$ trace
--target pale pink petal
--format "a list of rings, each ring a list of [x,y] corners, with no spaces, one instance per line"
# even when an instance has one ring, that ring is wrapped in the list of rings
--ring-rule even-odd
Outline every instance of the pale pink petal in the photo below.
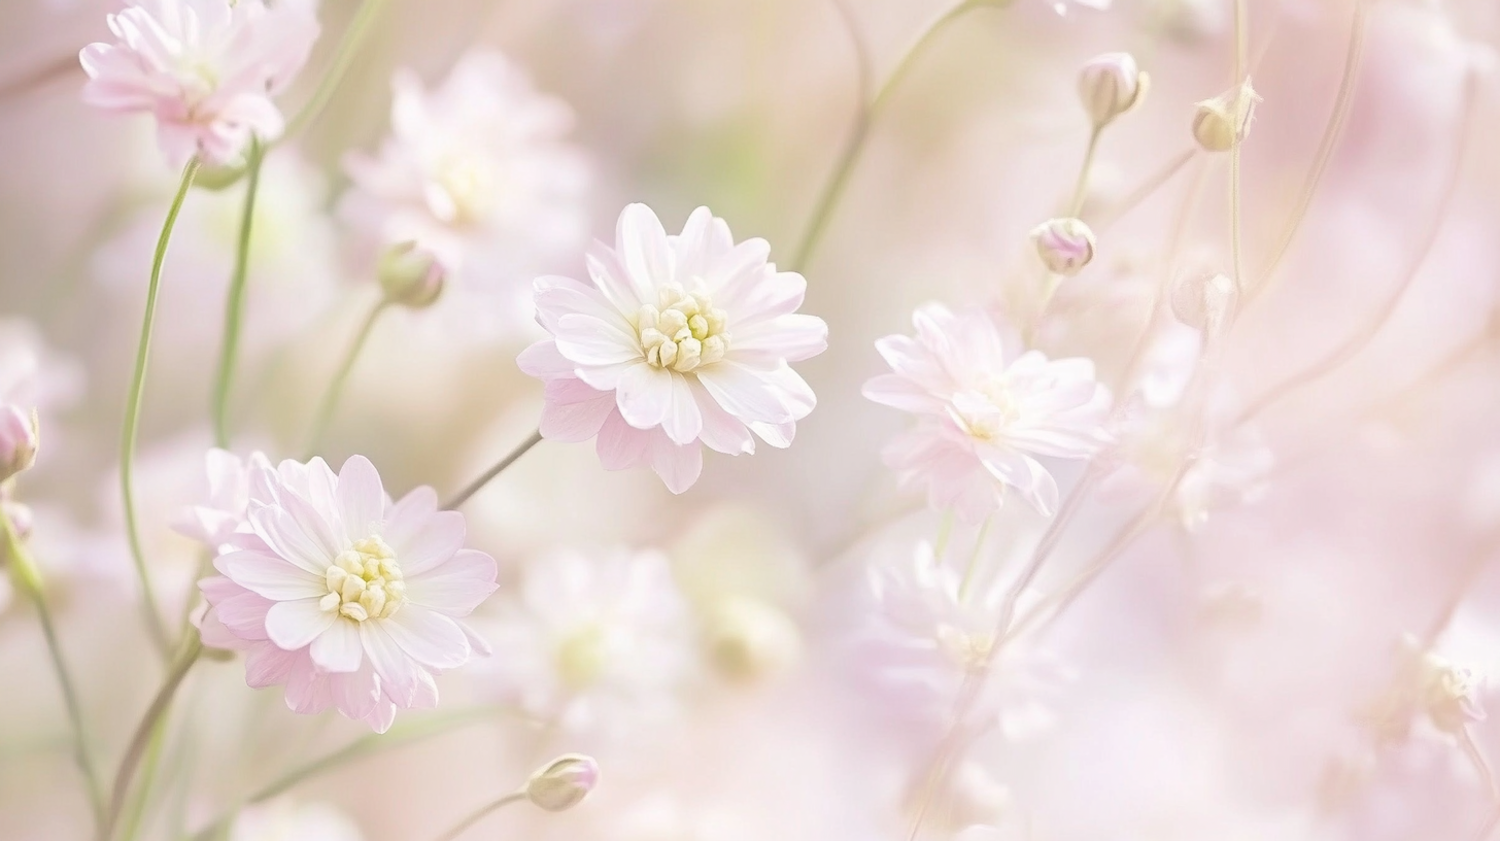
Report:
[[[286,651],[269,642],[253,647],[247,654],[245,664],[247,686],[258,689],[288,682],[299,661],[306,657],[305,651]]]
[[[346,460],[339,474],[337,497],[346,538],[351,542],[371,536],[378,529],[384,518],[387,498],[379,475],[372,463],[363,456],[355,455]]]
[[[318,597],[292,601],[279,601],[267,612],[266,627],[269,639],[283,650],[296,650],[307,646],[332,626],[337,616],[337,612],[321,610]]]
[[[632,426],[638,429],[650,429],[661,425],[671,411],[674,396],[672,372],[643,362],[629,369],[621,376],[616,392],[616,403],[621,416]]]
[[[313,574],[281,558],[254,551],[235,551],[215,558],[215,567],[236,584],[272,601],[284,601],[319,597],[327,592],[322,575]]]
[[[766,373],[725,361],[699,369],[698,377],[709,393],[726,411],[745,422],[783,423],[797,418],[785,405],[772,380]]]
[[[544,380],[559,377],[571,377],[575,366],[558,351],[555,341],[549,339],[534,343],[521,352],[517,358],[517,365],[526,374]]]
[[[752,454],[755,448],[755,442],[747,425],[722,408],[708,393],[697,378],[689,378],[695,400],[702,416],[702,429],[700,435],[702,442],[711,449],[729,455]]]
[[[411,602],[449,616],[457,617],[466,616],[498,588],[496,583],[497,567],[495,560],[487,554],[472,549],[462,549],[449,560],[423,573],[406,577],[407,595]]]
[[[383,628],[406,654],[419,663],[435,669],[449,669],[461,666],[470,659],[471,649],[466,635],[453,619],[423,607],[409,603],[393,615],[380,621]]]
[[[652,437],[652,467],[673,494],[681,494],[690,488],[698,479],[702,468],[702,455],[701,446],[696,442],[685,445],[674,444],[664,433],[657,432]]]
[[[607,417],[599,432],[596,442],[596,451],[605,470],[619,470],[643,467],[651,463],[651,432],[636,429],[625,422],[616,410]]]
[[[558,350],[564,357],[581,366],[605,366],[643,359],[640,343],[636,335],[622,327],[587,315],[571,313],[560,318],[554,334]]]
[[[356,720],[363,720],[373,712],[380,698],[379,681],[373,669],[367,667],[363,669],[356,668],[355,670],[341,670],[328,676],[330,691],[334,706],[346,717]]]
[[[359,669],[363,659],[358,622],[342,617],[335,621],[310,644],[309,653],[313,661],[322,669],[329,672],[353,672]]]
[[[386,630],[382,621],[367,621],[360,623],[359,629],[362,645],[371,665],[383,680],[385,693],[400,706],[410,706],[412,697],[417,690],[416,672],[420,670],[406,655]]]
[[[425,571],[450,558],[461,548],[466,535],[464,517],[456,511],[441,511],[430,516],[422,527],[410,534],[394,534],[388,530],[383,536],[394,552],[404,574],[408,576],[418,575]]]
[[[689,384],[689,378],[679,373],[671,372],[669,376],[671,387],[670,402],[666,416],[662,420],[662,428],[673,442],[682,445],[694,442],[702,431],[703,419],[693,390]]]
[[[673,258],[662,223],[647,205],[636,203],[628,206],[622,211],[617,224],[616,251],[639,300],[650,303],[656,296],[650,292],[660,284],[673,280],[672,265]]]
[[[594,389],[576,378],[560,378],[546,382],[545,401],[539,426],[542,435],[547,439],[565,442],[578,442],[590,439],[597,434],[605,419],[615,408],[615,394]]]

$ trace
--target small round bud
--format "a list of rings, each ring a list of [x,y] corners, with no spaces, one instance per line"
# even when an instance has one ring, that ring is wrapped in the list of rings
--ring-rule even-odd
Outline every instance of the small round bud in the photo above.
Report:
[[[1084,108],[1096,128],[1107,124],[1136,107],[1143,101],[1149,88],[1149,75],[1139,70],[1135,59],[1129,53],[1117,52],[1097,56],[1084,65],[1079,74],[1078,83],[1079,95]]]
[[[0,481],[4,481],[28,469],[34,464],[39,446],[39,424],[35,409],[28,413],[13,404],[0,405]]]
[[[1030,234],[1042,261],[1049,271],[1059,275],[1070,276],[1078,273],[1093,259],[1095,251],[1095,240],[1092,231],[1082,220],[1075,218],[1056,218],[1035,227]]]
[[[11,499],[2,499],[0,503],[0,511],[9,519],[12,528],[18,539],[24,540],[30,537],[34,527],[35,517],[31,507]]]
[[[378,279],[388,301],[412,308],[424,308],[436,302],[443,290],[447,273],[436,256],[410,240],[388,247],[380,258],[378,269]]]
[[[1171,290],[1170,305],[1174,316],[1185,325],[1210,332],[1218,329],[1229,319],[1237,302],[1237,292],[1233,280],[1222,273],[1186,275],[1178,279]]]
[[[1192,128],[1193,137],[1204,150],[1212,152],[1227,151],[1243,141],[1248,134],[1252,123],[1256,106],[1263,99],[1253,90],[1248,79],[1237,88],[1214,98],[1197,103]]]
[[[598,783],[599,769],[596,761],[591,757],[578,754],[566,754],[556,759],[533,774],[526,784],[525,795],[534,805],[549,811],[566,811],[581,802]]]

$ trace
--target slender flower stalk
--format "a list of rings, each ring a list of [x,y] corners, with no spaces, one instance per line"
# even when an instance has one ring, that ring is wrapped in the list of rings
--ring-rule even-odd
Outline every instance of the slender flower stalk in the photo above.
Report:
[[[372,308],[362,323],[321,400],[311,428],[307,458],[311,458],[318,450],[334,415],[353,369],[363,348],[366,344],[379,317],[392,303],[389,298],[382,297]]]
[[[1293,374],[1247,405],[1234,422],[1235,426],[1243,425],[1289,394],[1339,369],[1367,346],[1384,327],[1395,313],[1434,247],[1445,222],[1462,179],[1467,150],[1472,136],[1477,105],[1478,86],[1472,74],[1466,79],[1462,113],[1459,126],[1453,135],[1454,148],[1437,204],[1395,289],[1358,329],[1321,359]]]
[[[233,808],[221,814],[203,828],[191,836],[190,841],[212,841],[222,835],[232,824],[239,809],[268,801],[286,793],[306,781],[365,757],[455,731],[468,726],[494,720],[497,711],[514,712],[508,708],[480,707],[442,715],[434,715],[422,720],[398,724],[385,734],[369,734],[340,749],[296,767],[245,797]]]
[[[246,163],[248,177],[232,275],[226,303],[223,340],[218,371],[213,394],[213,422],[216,446],[226,449],[231,441],[228,423],[229,406],[233,377],[237,359],[248,273],[249,254],[253,231],[254,216],[264,151],[259,141],[252,139]]]
[[[1077,218],[1081,213],[1086,199],[1090,178],[1100,139],[1107,123],[1095,124],[1091,130],[1084,157],[1079,169],[1073,190],[1065,216]]]
[[[862,153],[875,120],[884,108],[890,95],[913,66],[917,57],[934,41],[936,35],[949,23],[982,4],[981,0],[962,0],[927,25],[901,56],[894,67],[871,95],[870,73],[863,42],[854,27],[852,18],[840,3],[838,7],[844,16],[860,58],[861,78],[861,101],[849,134],[830,175],[819,194],[807,227],[793,257],[791,268],[800,272],[804,269],[816,250],[848,183],[854,167]]]
[[[1343,131],[1353,100],[1353,95],[1362,61],[1366,29],[1367,7],[1365,0],[1356,0],[1346,56],[1333,108],[1296,204],[1290,214],[1270,260],[1257,283],[1247,290],[1246,305],[1269,289],[1308,211]]]
[[[133,466],[139,426],[141,403],[148,365],[161,277],[168,244],[185,199],[200,168],[199,160],[195,157],[185,166],[178,190],[171,204],[155,248],[134,371],[128,395],[122,434],[120,475],[123,510],[128,543],[142,590],[142,600],[148,630],[159,651],[164,654],[169,650],[170,641],[159,611],[150,573],[147,567],[136,516],[133,487]]]
[[[120,834],[120,841],[133,841],[137,836],[157,773],[168,730],[167,723],[170,717],[163,715],[157,722],[151,733],[140,775],[140,779],[125,815]]]
[[[84,779],[88,796],[96,827],[103,818],[103,795],[98,773],[90,753],[78,691],[66,663],[50,609],[46,601],[41,578],[29,551],[19,538],[8,514],[0,507],[0,536],[4,542],[3,556],[12,568],[14,578],[34,603],[43,632],[50,660],[61,691],[72,731],[74,759]]]
[[[434,841],[451,841],[492,813],[514,803],[526,800],[526,793],[523,789],[505,795],[481,807],[438,836]]]
[[[339,43],[332,63],[311,98],[293,118],[278,142],[295,135],[319,115],[327,105],[343,80],[386,0],[363,0]]]
[[[450,510],[460,507],[479,491],[542,440],[542,433],[537,429],[523,443],[513,450],[483,474],[446,502],[442,508]]]
[[[202,641],[195,635],[189,635],[173,662],[162,685],[138,725],[116,772],[106,817],[99,834],[99,841],[112,841],[123,812],[133,779],[156,730],[168,712],[179,687],[203,651]]]
[[[1242,250],[1242,206],[1241,183],[1242,139],[1237,138],[1230,148],[1230,182],[1229,197],[1232,276],[1236,291],[1242,293],[1245,287]],[[1247,0],[1234,0],[1233,84],[1238,88],[1246,83],[1246,64],[1248,48],[1248,19]],[[1242,90],[1237,96],[1245,96]]]

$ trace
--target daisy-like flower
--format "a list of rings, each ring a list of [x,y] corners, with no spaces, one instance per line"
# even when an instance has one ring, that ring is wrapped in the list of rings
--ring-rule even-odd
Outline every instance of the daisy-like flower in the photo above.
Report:
[[[999,326],[983,311],[971,310],[956,314],[936,303],[918,308],[913,317],[916,336],[892,335],[875,344],[893,372],[868,380],[862,392],[872,401],[916,414],[920,420],[917,428],[894,441],[885,453],[886,463],[900,474],[904,484],[926,487],[931,507],[954,510],[967,522],[980,522],[1000,507],[1006,486],[1015,490],[1046,516],[1056,511],[1058,484],[1036,456],[1081,459],[1093,456],[1111,440],[1104,426],[1111,400],[1108,390],[1096,381],[1093,362],[1083,358],[1052,360],[1035,350],[1013,355]]]
[[[377,154],[351,153],[343,163],[355,186],[342,200],[341,215],[370,242],[372,253],[385,246],[410,241],[436,256],[451,282],[438,306],[472,315],[499,311],[507,329],[524,325],[530,311],[526,281],[561,255],[574,253],[584,239],[587,224],[583,199],[588,183],[588,165],[583,153],[565,140],[575,118],[566,102],[538,92],[522,70],[498,52],[478,49],[463,56],[442,84],[429,91],[413,71],[399,70],[394,77],[391,134]],[[474,293],[498,297],[493,305],[475,306]]]
[[[921,715],[942,716],[950,712],[965,680],[982,673],[987,666],[992,670],[975,710],[980,716],[996,716],[1002,731],[1011,740],[1044,732],[1056,718],[1046,701],[1057,686],[1072,679],[1072,672],[1046,653],[1014,643],[993,654],[1006,586],[1004,581],[991,575],[965,585],[963,571],[939,562],[930,544],[920,542],[912,552],[878,560],[869,573],[870,594],[874,602],[873,623],[862,631],[861,646],[876,680],[888,696],[902,700]],[[1022,594],[1026,602],[1034,601],[1032,592]]]
[[[271,4],[260,0],[131,0],[121,12],[107,16],[116,43],[93,43],[81,50],[80,61],[89,78],[82,92],[86,103],[112,111],[150,113],[157,121],[159,143],[168,159],[179,165],[196,153],[210,164],[231,164],[241,156],[253,135],[267,141],[280,136],[286,124],[272,98],[289,84],[306,60],[320,29],[309,3],[299,0]]]
[[[535,715],[573,731],[618,732],[671,710],[691,657],[688,611],[664,555],[656,552],[615,551],[596,556],[570,552],[546,557],[528,568],[516,598],[503,605],[495,622],[485,627],[498,652],[484,667],[500,694]]]
[[[540,429],[546,438],[574,442],[597,437],[596,448],[606,470],[650,465],[675,494],[694,484],[701,471],[701,444],[724,454],[754,453],[756,435],[774,447],[790,446],[797,421],[809,415],[816,402],[811,388],[787,363],[809,359],[827,348],[827,326],[819,317],[798,313],[807,284],[800,274],[777,271],[765,240],[750,239],[736,245],[727,224],[705,208],[694,210],[680,235],[668,236],[655,214],[643,204],[631,204],[620,214],[614,249],[597,243],[587,256],[590,284],[556,276],[537,279],[535,295],[538,322],[554,337],[529,347],[517,360],[523,371],[546,382],[546,402]]]
[[[435,705],[434,674],[464,665],[481,640],[459,621],[495,591],[496,563],[485,553],[462,548],[466,530],[461,514],[438,511],[435,492],[422,486],[393,504],[369,460],[355,455],[336,474],[319,458],[305,464],[287,461],[273,468],[254,458],[241,466],[247,477],[237,480],[228,459],[217,459],[221,477],[218,499],[196,510],[211,539],[227,539],[228,547],[214,561],[219,574],[199,583],[210,607],[201,624],[205,645],[247,651],[247,681],[256,688],[285,682],[287,704],[297,712],[314,713],[331,706],[384,732],[398,709]],[[240,481],[247,483],[244,523],[230,530]],[[226,517],[202,515],[211,509]]]

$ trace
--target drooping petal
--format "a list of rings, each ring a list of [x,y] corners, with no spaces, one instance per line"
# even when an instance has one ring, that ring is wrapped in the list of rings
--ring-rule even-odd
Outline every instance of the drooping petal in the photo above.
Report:
[[[363,659],[358,622],[340,617],[313,640],[309,649],[309,654],[318,666],[328,672],[354,672],[360,669]]]
[[[322,577],[279,557],[251,550],[229,552],[215,559],[215,567],[236,584],[266,598],[277,602],[319,597],[327,591]]]
[[[467,637],[457,623],[448,617],[424,607],[408,603],[394,615],[380,620],[383,628],[406,654],[419,663],[435,669],[451,669],[463,665],[472,653]]]
[[[702,468],[702,447],[696,442],[683,445],[674,444],[664,433],[656,432],[652,436],[652,467],[673,494],[681,494],[690,488],[698,479]]]
[[[614,411],[606,419],[599,432],[596,442],[596,452],[605,470],[619,470],[643,467],[651,462],[651,435],[648,431],[636,429],[625,422],[618,411]]]
[[[497,564],[490,555],[474,550],[462,549],[446,562],[418,575],[407,576],[406,593],[411,602],[449,616],[457,617],[466,616],[496,590]]]
[[[290,601],[278,601],[268,612],[266,622],[267,634],[271,641],[284,650],[294,650],[306,647],[332,626],[337,616],[336,612],[322,610],[316,597]]]

